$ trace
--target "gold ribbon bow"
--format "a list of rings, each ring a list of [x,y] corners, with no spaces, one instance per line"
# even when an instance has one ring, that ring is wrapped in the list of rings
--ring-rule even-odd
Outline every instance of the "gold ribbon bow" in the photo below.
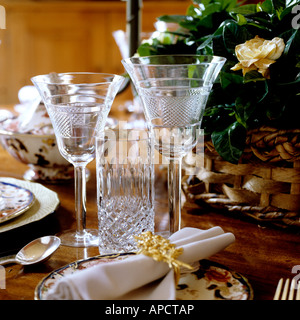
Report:
[[[185,267],[192,270],[192,266],[181,261],[177,260],[177,257],[183,253],[183,248],[175,248],[175,245],[170,243],[170,241],[166,239],[159,235],[154,235],[149,231],[142,233],[135,237],[139,249],[136,254],[143,254],[152,258],[157,261],[162,261],[168,263],[169,267],[174,269],[175,282],[176,286],[178,284],[180,277],[180,267]]]

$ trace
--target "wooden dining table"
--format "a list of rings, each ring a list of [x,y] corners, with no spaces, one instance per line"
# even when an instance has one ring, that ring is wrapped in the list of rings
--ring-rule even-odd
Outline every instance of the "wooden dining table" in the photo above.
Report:
[[[300,230],[296,228],[281,227],[252,219],[247,216],[234,214],[226,211],[218,211],[211,208],[201,208],[186,202],[182,209],[182,227],[194,227],[202,229],[208,229],[215,226],[221,226],[225,232],[231,232],[235,235],[236,241],[213,256],[209,257],[211,261],[219,263],[234,271],[243,275],[252,287],[254,300],[272,300],[279,278],[292,278],[297,275],[291,271],[294,267],[299,273],[300,263]],[[53,184],[37,181],[42,185],[57,193],[60,201],[59,207],[52,213],[40,220],[0,234],[0,256],[10,255],[18,251],[23,245],[36,238],[46,235],[53,235],[70,228],[75,228],[74,203],[74,182],[70,181],[65,183]],[[35,296],[35,289],[42,279],[55,270],[75,261],[99,255],[98,247],[82,248],[69,247],[61,245],[49,260],[39,264],[28,266],[13,264],[5,266],[5,288],[0,288],[0,300],[33,300]],[[158,167],[155,182],[155,222],[156,230],[160,231],[166,228],[168,215],[167,181],[165,168]],[[96,162],[92,161],[88,166],[90,176],[87,185],[87,227],[97,228]],[[10,177],[23,180],[23,176],[28,167],[12,157],[7,151],[0,147],[0,177]],[[110,113],[111,117],[124,120],[130,115],[125,108],[120,108],[121,102],[118,96]],[[7,109],[7,105],[1,108]]]

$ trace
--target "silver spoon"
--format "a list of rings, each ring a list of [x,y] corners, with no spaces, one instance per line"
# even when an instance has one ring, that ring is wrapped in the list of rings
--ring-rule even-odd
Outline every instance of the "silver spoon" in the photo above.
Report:
[[[0,258],[0,265],[15,263],[23,265],[29,265],[37,263],[44,261],[50,257],[56,250],[60,245],[61,242],[59,238],[55,236],[46,236],[39,238],[32,241],[25,246],[15,255]]]

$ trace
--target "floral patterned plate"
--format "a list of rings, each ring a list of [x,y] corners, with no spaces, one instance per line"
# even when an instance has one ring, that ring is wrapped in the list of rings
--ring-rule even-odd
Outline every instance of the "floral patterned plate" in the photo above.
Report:
[[[231,271],[227,268],[217,263],[207,260],[202,260],[193,264],[194,269],[192,271],[188,270],[182,270],[181,277],[177,289],[177,300],[249,300],[253,299],[253,290],[245,277],[238,273]],[[35,300],[44,300],[48,290],[60,279],[65,276],[101,263],[110,263],[117,260],[126,258],[130,256],[129,254],[120,254],[118,255],[112,255],[98,256],[82,260],[76,261],[52,272],[41,281],[36,288],[35,293]]]
[[[35,198],[34,194],[29,190],[13,184],[4,182],[0,182],[0,223],[6,222],[6,221],[16,217],[27,211],[30,207],[34,204]]]
[[[177,300],[253,300],[253,291],[251,286],[246,278],[237,272],[233,271],[222,265],[205,259],[196,263],[194,270],[185,272],[183,271],[177,287]]]
[[[38,183],[6,177],[0,177],[0,182],[3,183],[12,184],[22,188],[30,191],[34,195],[35,199],[32,206],[21,215],[15,218],[10,220],[6,223],[2,223],[0,226],[0,234],[11,230],[40,220],[44,218],[55,211],[58,207],[60,203],[57,193],[49,189]]]

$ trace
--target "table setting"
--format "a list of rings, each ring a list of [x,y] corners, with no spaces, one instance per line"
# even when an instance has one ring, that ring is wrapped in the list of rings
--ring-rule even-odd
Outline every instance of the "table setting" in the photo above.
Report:
[[[114,98],[122,81],[122,76],[103,74],[68,73],[33,77],[33,82],[39,90],[52,123],[61,155],[75,166],[75,205],[76,231],[59,232],[57,245],[51,254],[60,246],[85,248],[99,246],[99,257],[93,257],[94,263],[79,272],[69,272],[74,269],[68,265],[64,269],[64,276],[59,279],[53,280],[58,272],[54,270],[35,291],[35,297],[39,299],[88,299],[151,299],[176,299],[176,285],[182,288],[193,286],[195,281],[187,286],[187,280],[180,283],[181,272],[190,275],[189,269],[197,272],[202,268],[221,270],[227,274],[234,274],[223,267],[208,263],[205,259],[218,252],[234,242],[234,234],[225,232],[219,227],[203,230],[195,228],[180,228],[181,214],[177,204],[169,203],[170,208],[176,207],[175,213],[170,209],[170,227],[165,238],[160,235],[154,235],[154,149],[158,144],[149,132],[144,139],[137,131],[120,130],[110,138],[112,142],[108,146],[109,138],[113,130],[104,130],[104,124]],[[45,205],[45,199],[35,190],[48,189],[35,182],[21,181],[11,178],[1,178],[2,185],[16,188],[12,181],[22,186],[21,190],[31,196],[31,202],[27,200],[20,210],[26,218],[20,221],[14,216],[15,228],[31,222],[30,217],[43,214],[48,214],[56,210],[60,203],[58,196],[53,192],[55,199],[48,194],[44,195],[52,205],[51,209]],[[96,170],[99,229],[86,229],[86,183],[85,166],[96,156]],[[193,147],[197,138],[195,131],[184,128],[183,142],[179,140],[169,148],[164,140],[164,145],[176,158],[181,157]],[[242,284],[237,277],[233,281],[234,292],[239,289],[240,294],[236,295],[227,292],[227,296],[242,299],[252,299],[252,290],[246,279]],[[31,242],[10,259],[2,258],[2,264],[17,263],[26,266],[26,247],[32,247]],[[122,144],[116,149],[115,142],[122,138],[128,143],[128,149],[117,157],[115,151],[124,151]],[[188,56],[192,64],[206,66],[199,57]],[[137,254],[139,237],[145,244],[145,250]],[[181,299],[190,298],[189,290],[180,290]],[[178,201],[178,184],[173,188],[176,201]],[[170,57],[170,66],[176,67],[179,62],[171,62],[174,57]],[[214,80],[204,79],[210,89]],[[122,204],[121,208],[111,207],[113,202]],[[91,259],[86,259],[75,265],[85,265]],[[162,119],[162,124],[169,129],[169,124]],[[117,166],[114,173],[111,168],[115,162]],[[134,137],[134,145],[130,144],[130,137]],[[88,83],[89,79],[94,80],[96,85]],[[179,120],[177,125],[182,126],[184,120]],[[93,126],[88,131],[83,125]],[[182,260],[177,260],[177,255],[182,255]],[[81,280],[71,279],[80,275]],[[218,296],[227,299],[224,293]],[[152,248],[158,252],[153,256]],[[193,123],[196,118],[192,118],[189,122]],[[124,205],[129,202],[128,210]],[[170,256],[169,250],[176,255]],[[6,227],[13,229],[13,224]],[[113,222],[109,228],[109,220]],[[163,60],[162,67],[167,63]],[[114,262],[107,264],[103,261]],[[125,180],[119,182],[120,177]],[[135,202],[130,202],[131,197]],[[49,278],[51,283],[49,290]],[[166,149],[163,153],[167,155]]]
[[[293,225],[268,225],[264,219],[248,219],[249,215],[234,214],[247,210],[248,192],[243,201],[234,201],[235,209],[214,206],[214,194],[221,184],[225,193],[228,173],[219,167],[220,156],[228,160],[227,146],[235,157],[242,155],[235,144],[237,136],[244,138],[244,130],[234,131],[236,126],[247,126],[242,114],[228,132],[229,142],[224,140],[224,132],[211,132],[210,144],[220,154],[208,161],[203,127],[207,128],[207,104],[213,123],[216,109],[211,109],[211,99],[223,84],[231,57],[215,55],[210,44],[218,33],[206,37],[205,44],[197,52],[145,55],[150,45],[143,44],[137,54],[121,61],[142,104],[147,127],[133,128],[121,122],[108,125],[108,119],[118,119],[122,112],[113,106],[122,103],[118,97],[126,77],[117,74],[93,72],[70,72],[35,75],[31,78],[30,101],[20,99],[19,110],[26,110],[18,117],[6,111],[0,117],[1,162],[0,186],[0,299],[61,300],[272,300],[279,278],[292,278],[293,289],[299,292],[297,273],[300,267],[297,197],[300,181],[293,179],[291,191],[296,207],[292,215]],[[272,205],[272,197],[263,190],[252,207]],[[255,68],[247,69],[240,59],[231,71],[242,71],[244,77]],[[240,172],[237,177],[228,177],[239,191],[245,187]],[[216,170],[217,187],[214,191],[207,177],[208,170]],[[248,22],[241,11],[236,10],[241,26],[245,26]],[[264,66],[257,71],[267,80],[270,71]],[[292,169],[299,175],[298,159]],[[281,280],[275,295],[276,300],[283,284]],[[7,244],[16,241],[12,253]],[[246,174],[248,185],[253,186],[253,181]],[[180,41],[189,34],[185,32],[176,40]],[[273,45],[283,52],[279,41]],[[287,296],[288,280],[282,296]],[[263,176],[268,180],[275,170]],[[253,172],[257,179],[257,168],[253,164]],[[239,78],[232,76],[231,80],[241,83]],[[236,158],[236,165],[242,166],[242,162]],[[226,165],[231,174],[235,169]],[[268,66],[280,58],[279,54]],[[230,203],[221,195],[223,203]],[[245,83],[254,81],[251,77]],[[36,131],[37,126],[44,131]]]
[[[84,299],[89,300],[93,299],[100,300],[164,300],[175,299],[176,292],[173,269],[168,267],[167,262],[158,262],[150,256],[141,255],[137,254],[128,256],[124,255],[112,256],[105,256],[97,258],[91,258],[85,261],[80,262],[80,265],[86,264],[85,267],[76,265],[77,271],[70,265],[62,270],[59,270],[59,279],[52,276],[47,277],[38,290],[37,295],[40,298],[53,300]],[[194,228],[185,228],[171,236],[167,245],[174,244],[183,248],[185,256],[179,261],[184,261],[197,262],[202,259],[209,256],[225,247],[234,241],[234,237],[231,233],[226,233],[220,228],[215,227],[205,231]],[[238,290],[238,285],[233,281],[234,290],[228,296],[234,297],[234,292],[239,296],[247,299],[252,297],[249,291],[247,294],[247,289],[252,290],[243,285]],[[163,242],[162,236],[154,236],[150,233],[141,236],[142,240],[157,242]],[[187,289],[185,293],[178,289],[181,299],[186,298],[190,300],[192,296]],[[188,265],[188,269],[194,269],[196,273],[200,268],[197,263],[192,266]],[[186,286],[187,281],[181,279],[177,286]],[[202,242],[202,250],[198,249]],[[184,273],[189,274],[187,269]],[[212,264],[211,269],[215,268]],[[86,265],[90,262],[90,266]],[[162,247],[166,245],[165,242]],[[187,268],[185,264],[183,267]]]
[[[217,299],[232,298],[224,285],[229,282],[234,284],[232,288],[237,296],[246,299],[254,299],[256,291],[251,286],[253,280],[249,282],[245,276],[247,272],[243,267],[230,264],[231,260],[223,257],[221,252],[217,263],[212,260],[202,259],[197,267],[193,265],[195,269],[190,274],[190,270],[185,270],[189,276],[185,275],[178,285],[179,288],[183,288],[180,293],[176,289],[176,295],[181,299],[193,299],[191,291],[196,299],[207,299],[212,300]],[[45,293],[56,279],[60,279],[67,274],[71,273],[78,268],[80,271],[94,265],[108,260],[115,259],[116,254],[108,255],[99,255],[98,247],[92,248],[88,248],[89,250],[96,249],[87,257],[79,257],[78,254],[71,253],[69,247],[60,246],[49,260],[36,266],[31,275],[28,272],[18,279],[7,279],[6,290],[1,290],[1,295],[7,293],[9,298],[12,289],[8,289],[15,283],[18,283],[22,277],[30,279],[31,283],[30,290],[25,290],[25,297],[41,300],[45,298]],[[186,216],[186,211],[184,208],[183,213],[183,220],[184,224],[194,225],[198,227],[200,232],[205,229],[210,229],[212,225],[225,225],[227,230],[232,230],[237,236],[235,242],[239,242],[242,236],[240,229],[242,226],[236,222],[231,222],[229,226],[220,215],[214,216],[214,214],[204,215],[202,219],[206,220],[208,224],[202,223],[190,218],[190,215]],[[71,193],[70,186],[66,187],[56,186],[54,188],[50,186],[51,189],[57,190],[54,203],[54,208],[48,211],[56,210],[57,213],[64,214],[63,207],[70,207],[71,215],[73,215],[73,200],[71,205],[66,201],[67,195]],[[34,183],[12,178],[2,178],[1,182],[14,183],[29,189],[28,184],[36,186],[41,184]],[[34,267],[26,266],[25,268],[17,265],[7,265],[5,270],[12,270],[7,276],[12,275],[16,272],[21,273]],[[43,204],[45,200],[38,196],[40,187],[33,189],[36,199],[40,199]],[[88,194],[92,194],[94,186],[87,183]],[[201,271],[202,276],[194,271],[201,267],[205,272]],[[88,249],[82,248],[74,248],[74,249],[83,251]],[[211,283],[212,289],[208,289],[207,283]],[[211,258],[218,257],[217,251]],[[8,232],[20,230],[19,227]],[[90,182],[95,181],[93,174]],[[2,236],[6,236],[7,232],[2,232]],[[10,296],[17,299],[18,295],[14,295]],[[57,199],[57,194],[63,194]],[[231,227],[236,223],[236,229]],[[226,292],[220,294],[220,289]],[[96,205],[92,208],[97,211]],[[228,248],[234,246],[233,242]],[[49,199],[48,194],[44,199]],[[11,219],[10,225],[15,220]],[[87,216],[92,218],[91,213]],[[26,226],[34,225],[30,223]],[[189,290],[190,286],[194,290]],[[25,211],[19,218],[26,213]],[[21,178],[22,172],[19,173]],[[20,181],[24,183],[19,184]],[[230,265],[232,269],[228,268]]]

